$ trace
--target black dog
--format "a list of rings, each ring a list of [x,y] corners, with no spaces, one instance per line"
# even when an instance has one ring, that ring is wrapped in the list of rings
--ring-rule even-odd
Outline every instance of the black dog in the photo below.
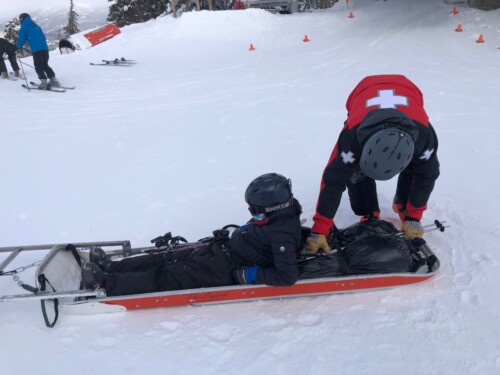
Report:
[[[70,53],[69,49],[70,50],[73,52],[77,49],[76,48],[69,40],[65,39],[61,39],[59,42],[59,49],[61,54],[63,53],[62,49],[65,49],[66,53]]]

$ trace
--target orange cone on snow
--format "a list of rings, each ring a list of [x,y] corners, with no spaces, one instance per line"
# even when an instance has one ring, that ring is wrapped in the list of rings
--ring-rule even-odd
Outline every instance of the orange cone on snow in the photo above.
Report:
[[[483,34],[480,34],[479,38],[476,40],[476,43],[484,43],[485,41],[484,42]]]
[[[354,18],[353,13],[352,11],[351,11],[348,17],[349,18]]]
[[[309,42],[310,41],[307,35],[306,34],[303,40],[303,42]]]
[[[454,15],[456,15],[458,12],[456,8],[457,7],[453,7],[452,11],[450,12]]]
[[[457,32],[461,32],[463,31],[462,26],[461,24],[458,24],[457,28],[454,30]]]
[[[250,44],[249,51],[254,51],[255,49],[253,45],[254,44]]]

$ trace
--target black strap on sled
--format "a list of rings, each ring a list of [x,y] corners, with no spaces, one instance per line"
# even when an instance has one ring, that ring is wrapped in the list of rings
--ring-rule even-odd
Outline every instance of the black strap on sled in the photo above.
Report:
[[[154,243],[157,248],[168,246],[175,248],[177,246],[182,242],[184,243],[188,243],[188,242],[184,237],[180,236],[172,236],[171,232],[169,232],[162,236],[159,236],[151,240],[151,243]]]
[[[68,244],[65,249],[66,251],[70,251],[74,257],[78,265],[81,267],[82,264],[80,256],[76,248],[73,244]]]
[[[54,319],[52,323],[50,322],[47,314],[45,300],[41,300],[41,305],[42,313],[45,323],[48,328],[53,328],[55,325],[58,319],[59,314],[58,307],[59,302],[57,298],[55,298],[54,300],[53,298],[54,308]],[[51,287],[54,292],[56,291],[54,287],[53,287],[45,276],[44,274],[40,274],[38,278],[38,279],[40,286],[40,291],[45,291],[46,289],[46,284],[47,284]]]

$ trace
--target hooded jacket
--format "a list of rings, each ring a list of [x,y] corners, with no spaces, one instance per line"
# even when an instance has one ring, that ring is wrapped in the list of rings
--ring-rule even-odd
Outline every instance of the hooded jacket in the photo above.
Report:
[[[0,38],[0,55],[2,55],[5,53],[10,54],[16,50],[13,44],[3,38]]]
[[[411,174],[410,186],[402,186],[407,183],[400,181],[396,195],[407,196],[406,215],[417,220],[421,219],[435,182],[439,175],[439,163],[437,157],[438,142],[436,134],[423,107],[423,97],[421,91],[412,82],[402,75],[378,75],[364,78],[355,88],[349,96],[346,103],[348,116],[322,176],[320,191],[312,232],[327,235],[333,225],[333,219],[338,209],[343,191],[349,186],[367,179],[359,167],[363,144],[374,132],[387,127],[398,127],[412,136],[415,146],[414,154],[411,162],[404,171]]]
[[[30,17],[26,17],[23,21],[20,29],[18,33],[18,40],[16,46],[17,49],[21,49],[26,42],[28,43],[32,53],[40,51],[48,50],[48,46],[46,41],[46,37],[41,29]]]
[[[264,284],[278,286],[286,286],[293,285],[298,278],[297,256],[301,242],[300,205],[295,200],[295,204],[271,214],[265,224],[260,224],[251,219],[245,226],[232,232],[230,243],[232,253],[236,255],[243,265],[250,266],[259,265],[256,278],[256,284]]]

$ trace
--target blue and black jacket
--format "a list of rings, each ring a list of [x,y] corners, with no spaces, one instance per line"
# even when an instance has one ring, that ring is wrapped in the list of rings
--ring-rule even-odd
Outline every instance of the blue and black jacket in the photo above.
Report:
[[[16,45],[16,49],[21,49],[27,41],[32,53],[40,51],[48,50],[48,46],[46,41],[46,37],[41,29],[30,17],[26,17],[23,21],[20,29],[18,33],[18,41]]]

